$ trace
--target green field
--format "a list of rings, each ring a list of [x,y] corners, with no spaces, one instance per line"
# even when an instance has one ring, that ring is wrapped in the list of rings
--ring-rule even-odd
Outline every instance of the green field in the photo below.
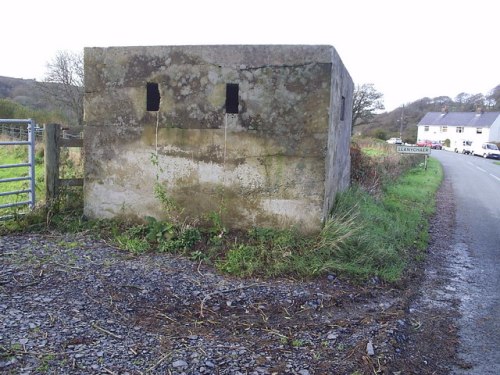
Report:
[[[13,146],[0,146],[0,165],[28,163],[28,146],[23,145]],[[35,172],[36,186],[35,193],[37,202],[44,198],[40,195],[44,192],[43,185],[43,159],[35,161]],[[29,167],[17,167],[15,168],[0,168],[0,179],[20,177],[24,177],[29,175]],[[0,183],[0,192],[6,192],[29,189],[29,180],[24,181],[6,182]],[[21,193],[13,195],[0,196],[0,204],[28,201],[28,193]],[[0,216],[26,211],[27,206],[16,207],[0,209]]]

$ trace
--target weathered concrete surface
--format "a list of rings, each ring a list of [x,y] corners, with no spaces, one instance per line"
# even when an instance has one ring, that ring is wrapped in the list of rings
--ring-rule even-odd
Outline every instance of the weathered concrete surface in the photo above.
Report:
[[[347,187],[349,182],[349,148],[353,83],[335,50],[329,46],[180,46],[162,47],[85,48],[85,151],[85,213],[92,217],[110,217],[118,215],[151,216],[162,217],[167,214],[154,194],[154,184],[159,183],[177,206],[180,219],[199,219],[212,212],[220,213],[226,226],[246,228],[253,225],[282,227],[296,225],[303,231],[317,231],[331,207],[335,193]],[[146,82],[157,82],[161,98],[158,112],[146,111]],[[226,88],[227,83],[238,84],[238,114],[225,114]]]

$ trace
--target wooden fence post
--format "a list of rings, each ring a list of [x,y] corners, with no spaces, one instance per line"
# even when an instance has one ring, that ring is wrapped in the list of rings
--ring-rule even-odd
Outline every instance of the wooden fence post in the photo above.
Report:
[[[45,124],[44,141],[45,147],[44,151],[45,169],[46,200],[46,205],[51,205],[55,200],[57,196],[59,184],[59,158],[60,152],[59,143],[61,128],[59,124]]]

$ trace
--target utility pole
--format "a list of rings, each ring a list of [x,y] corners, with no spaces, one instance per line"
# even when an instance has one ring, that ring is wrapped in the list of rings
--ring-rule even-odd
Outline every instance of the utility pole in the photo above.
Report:
[[[402,134],[404,119],[404,111],[405,107],[403,103],[402,110],[400,121],[400,137],[402,140]]]

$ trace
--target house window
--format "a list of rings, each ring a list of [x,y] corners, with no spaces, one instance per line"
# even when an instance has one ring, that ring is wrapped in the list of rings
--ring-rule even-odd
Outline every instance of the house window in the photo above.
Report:
[[[441,126],[440,129],[440,131],[444,133],[445,132],[447,132],[447,126]]]
[[[424,131],[427,132],[429,131],[429,126],[424,126]]]
[[[147,111],[157,111],[159,110],[160,100],[160,94],[158,84],[159,83],[147,82],[146,103]]]
[[[482,134],[482,128],[476,128],[476,134]]]
[[[231,114],[238,114],[239,98],[239,84],[229,83],[226,86],[226,100],[225,105],[226,109],[226,113]]]
[[[341,104],[340,117],[340,121],[344,121],[345,113],[345,98],[343,95],[341,98]]]
[[[457,127],[456,130],[457,133],[463,133],[464,131],[464,127]]]

